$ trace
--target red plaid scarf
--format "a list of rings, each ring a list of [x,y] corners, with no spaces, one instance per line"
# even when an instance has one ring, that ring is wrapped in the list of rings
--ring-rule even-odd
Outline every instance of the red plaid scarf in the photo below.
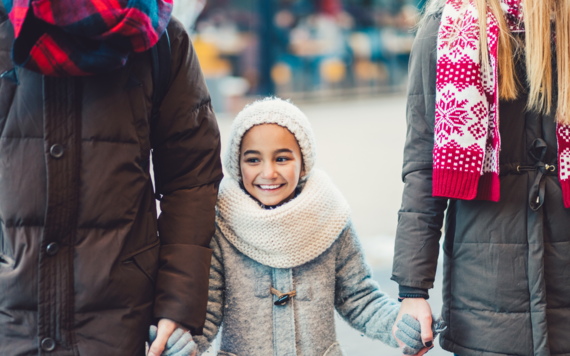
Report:
[[[107,72],[124,66],[130,52],[142,52],[149,49],[157,42],[169,22],[172,9],[172,0],[4,0],[9,16],[14,28],[16,38],[12,50],[12,57],[15,65],[49,76],[81,76]]]
[[[435,140],[433,155],[433,196],[469,200],[475,199],[499,201],[500,195],[499,168],[499,156],[501,141],[499,131],[499,101],[497,64],[499,27],[497,20],[489,10],[487,14],[487,40],[489,53],[490,71],[485,71],[480,64],[480,45],[479,16],[474,0],[446,0],[438,36],[437,61]],[[558,148],[558,175],[562,187],[564,206],[570,208],[570,126],[558,124],[557,130]],[[501,5],[511,32],[523,32],[521,0],[501,0]]]

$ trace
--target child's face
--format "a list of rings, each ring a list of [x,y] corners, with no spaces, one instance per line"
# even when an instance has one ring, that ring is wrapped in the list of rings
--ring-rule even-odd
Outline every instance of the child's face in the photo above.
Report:
[[[289,130],[275,124],[265,124],[252,127],[244,136],[241,143],[240,160],[241,173],[245,189],[254,197],[264,205],[272,206],[293,198],[302,172],[302,157],[300,148],[294,136]]]

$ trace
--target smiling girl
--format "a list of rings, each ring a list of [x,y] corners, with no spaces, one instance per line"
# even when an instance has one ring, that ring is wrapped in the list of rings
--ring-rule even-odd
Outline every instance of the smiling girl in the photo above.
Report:
[[[294,136],[285,128],[276,124],[266,124],[252,127],[243,138],[241,146],[241,172],[243,177],[242,184],[245,190],[265,208],[271,208],[287,202],[293,198],[299,190],[297,188],[303,168],[301,151]]]
[[[275,98],[268,98],[249,105],[234,120],[225,162],[226,176],[221,184],[217,207],[216,232],[211,245],[213,251],[207,319],[203,336],[194,337],[201,355],[221,329],[221,345],[217,355],[251,356],[262,355],[343,355],[335,334],[334,309],[352,326],[368,336],[395,347],[399,345],[390,333],[399,309],[396,302],[385,295],[371,278],[371,272],[350,219],[350,210],[346,201],[325,173],[314,168],[316,153],[314,134],[306,117],[294,104]]]

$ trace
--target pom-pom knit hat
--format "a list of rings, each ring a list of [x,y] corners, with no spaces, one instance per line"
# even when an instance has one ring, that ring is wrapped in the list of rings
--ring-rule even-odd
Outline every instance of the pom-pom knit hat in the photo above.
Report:
[[[290,102],[274,97],[270,97],[256,101],[251,104],[246,106],[236,117],[231,127],[229,144],[224,161],[224,165],[227,173],[236,181],[241,182],[240,159],[240,152],[241,142],[245,133],[254,126],[264,124],[276,124],[287,129],[295,136],[300,148],[304,165],[304,174],[301,178],[301,181],[305,181],[309,177],[315,163],[316,155],[316,145],[313,131],[306,115],[297,107]]]

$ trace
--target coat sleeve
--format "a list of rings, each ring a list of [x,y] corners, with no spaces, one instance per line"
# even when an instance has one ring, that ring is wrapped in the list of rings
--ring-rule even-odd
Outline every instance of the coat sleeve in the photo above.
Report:
[[[198,346],[198,355],[203,354],[209,348],[211,343],[216,337],[223,322],[225,299],[225,279],[223,265],[223,260],[222,251],[215,236],[212,240],[211,247],[213,251],[210,271],[209,290],[206,319],[203,335],[194,338]]]
[[[432,182],[435,111],[436,79],[436,57],[437,37],[441,16],[441,12],[429,16],[417,35],[413,46],[410,60],[409,81],[407,104],[407,133],[404,154],[404,161],[402,177],[405,184],[399,216],[396,237],[392,279],[402,286],[425,289],[432,288],[436,271],[440,239],[447,199],[434,198],[432,192]]]
[[[214,232],[215,208],[219,183],[222,177],[220,157],[220,135],[207,88],[195,53],[188,35],[180,23],[173,18],[168,27],[172,51],[172,69],[169,89],[160,109],[161,115],[152,134],[153,164],[157,191],[163,195],[160,206],[162,211],[158,221],[158,229],[161,245],[159,270],[156,284],[154,314],[156,319],[167,318],[178,322],[189,329],[193,335],[200,335],[205,321],[208,292],[211,252],[209,245]]]
[[[369,337],[380,340],[393,347],[399,347],[392,334],[392,327],[399,311],[399,304],[381,291],[379,285],[372,279],[371,270],[365,260],[362,247],[352,226],[349,225],[341,238],[342,247],[337,257],[336,268],[335,301],[335,305],[338,312],[342,317],[346,321],[353,327]]]

